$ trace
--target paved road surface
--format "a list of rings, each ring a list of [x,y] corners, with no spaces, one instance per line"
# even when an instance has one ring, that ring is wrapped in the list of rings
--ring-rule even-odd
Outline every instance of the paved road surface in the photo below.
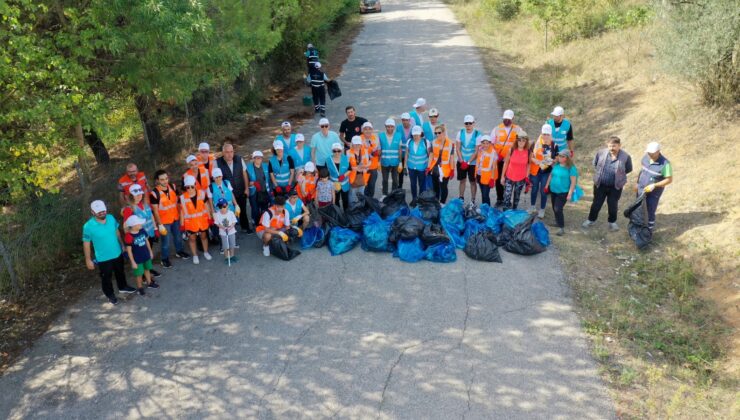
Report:
[[[195,266],[179,262],[161,278],[162,288],[142,298],[134,297],[112,309],[96,289],[67,311],[37,343],[0,381],[0,418],[111,418],[130,417],[181,418],[490,418],[612,418],[613,410],[589,353],[553,250],[531,258],[503,253],[504,264],[476,263],[459,252],[459,262],[448,265],[427,263],[405,264],[386,254],[365,253],[359,248],[341,257],[330,257],[326,249],[308,251],[290,264],[262,256],[254,238],[242,238],[241,263],[228,269],[219,261]],[[329,117],[338,125],[349,102],[378,126],[388,117],[409,110],[416,97],[422,95],[441,110],[443,120],[458,128],[465,113],[474,113],[487,131],[502,113],[471,41],[448,9],[438,2],[384,2],[383,14],[368,16],[340,80],[345,96],[330,106]],[[303,127],[303,133],[313,133],[315,128]]]

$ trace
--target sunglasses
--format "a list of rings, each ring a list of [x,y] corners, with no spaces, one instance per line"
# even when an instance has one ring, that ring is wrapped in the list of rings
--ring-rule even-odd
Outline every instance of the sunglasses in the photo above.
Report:
[[[518,139],[519,142],[524,142],[527,140],[523,139]]]
[[[185,189],[194,189],[197,187],[193,186],[186,186]]]
[[[339,150],[334,150],[333,153],[340,153],[343,151]]]
[[[436,135],[440,135],[444,133],[441,131],[433,133]]]
[[[320,125],[320,128],[327,128],[330,126],[328,125]]]
[[[466,122],[463,124],[467,126],[468,125],[472,125],[475,123],[470,122]]]

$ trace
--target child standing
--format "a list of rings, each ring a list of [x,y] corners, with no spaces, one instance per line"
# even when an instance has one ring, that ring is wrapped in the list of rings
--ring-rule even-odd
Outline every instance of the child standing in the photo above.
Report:
[[[225,264],[230,265],[238,260],[235,255],[236,243],[235,235],[237,231],[235,227],[237,220],[234,212],[229,209],[229,203],[225,198],[221,198],[216,202],[218,210],[215,214],[214,221],[215,225],[219,228],[219,234],[224,252],[225,260],[224,259]]]
[[[329,178],[329,171],[325,168],[321,168],[319,171],[319,180],[316,187],[316,203],[319,208],[331,205],[335,203],[335,190],[334,183],[331,182]]]
[[[126,246],[126,251],[130,260],[134,275],[136,278],[138,294],[142,296],[145,294],[142,278],[146,278],[147,287],[155,289],[160,287],[152,278],[151,274],[153,253],[148,240],[147,232],[142,229],[146,221],[137,215],[132,215],[125,221],[125,227],[127,231],[125,235],[124,242]]]

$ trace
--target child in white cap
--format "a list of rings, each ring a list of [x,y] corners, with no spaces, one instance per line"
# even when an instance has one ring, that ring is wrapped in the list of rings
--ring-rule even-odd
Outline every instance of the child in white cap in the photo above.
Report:
[[[127,254],[129,258],[137,284],[137,288],[139,295],[144,296],[145,292],[142,278],[146,278],[146,283],[148,288],[159,288],[159,286],[152,278],[151,274],[153,254],[146,232],[142,229],[145,221],[137,215],[132,215],[126,220],[125,225],[126,233],[124,239]]]

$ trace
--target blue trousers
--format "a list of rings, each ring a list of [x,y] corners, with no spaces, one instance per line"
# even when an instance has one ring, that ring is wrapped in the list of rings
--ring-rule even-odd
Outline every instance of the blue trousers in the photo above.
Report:
[[[543,191],[547,183],[550,173],[545,173],[540,170],[537,175],[529,175],[529,178],[532,185],[530,201],[531,206],[535,206],[537,200],[538,194],[540,197],[540,209],[545,209],[547,200],[547,194]]]
[[[410,169],[408,170],[411,187],[412,199],[416,199],[419,193],[426,191],[426,176],[424,170],[418,170]]]
[[[168,234],[164,236],[160,237],[161,249],[161,260],[169,260],[169,253],[170,239],[171,237],[175,246],[176,252],[183,252],[184,250],[182,238],[180,231],[180,225],[179,220],[175,220],[173,223],[164,225],[168,232]]]

